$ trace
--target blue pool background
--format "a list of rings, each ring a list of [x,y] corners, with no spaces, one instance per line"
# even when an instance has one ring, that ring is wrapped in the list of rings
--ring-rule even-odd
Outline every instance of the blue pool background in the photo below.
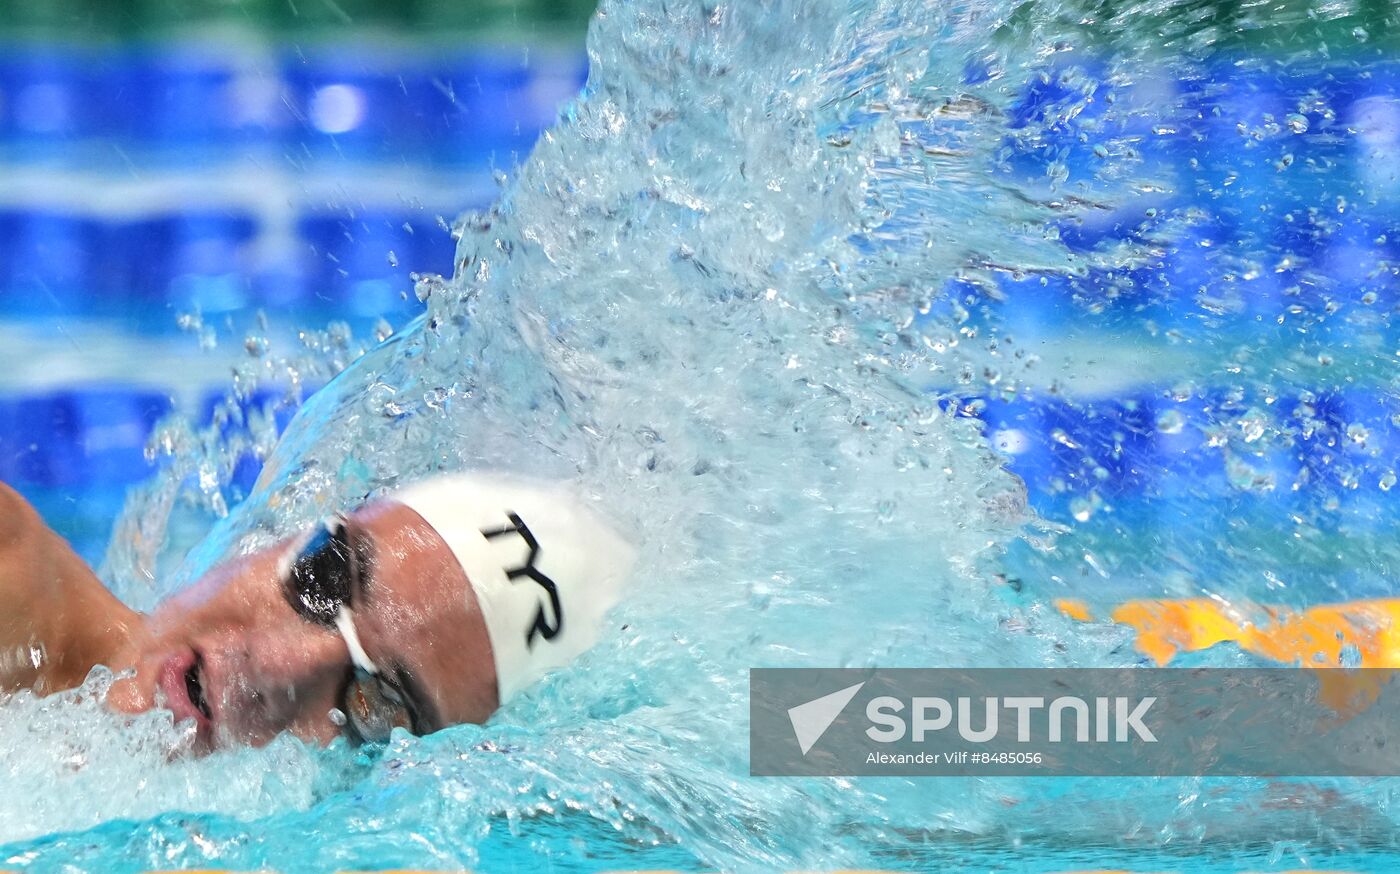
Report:
[[[426,50],[415,42],[391,49],[352,29],[349,36],[320,32],[296,41],[256,28],[100,44],[57,38],[7,37],[0,52],[0,320],[6,376],[0,383],[0,478],[23,492],[88,560],[98,562],[127,487],[150,474],[143,447],[160,417],[177,410],[206,424],[221,401],[243,411],[273,400],[273,392],[234,398],[224,358],[200,347],[220,331],[243,330],[263,310],[280,326],[342,324],[346,335],[368,338],[423,312],[413,284],[416,273],[452,275],[455,242],[449,226],[463,210],[490,204],[498,190],[497,175],[510,170],[587,78],[581,33],[519,26],[499,38],[470,35],[461,42]],[[257,461],[249,455],[237,471],[235,502],[257,475]],[[282,401],[277,420],[284,425],[296,404]],[[166,366],[132,367],[142,360],[167,360]]]
[[[284,425],[298,400],[264,388],[250,398],[231,394],[226,358],[266,311],[279,326],[336,324],[363,341],[424,311],[413,289],[417,273],[453,273],[452,223],[462,211],[490,204],[503,178],[586,79],[587,57],[567,36],[392,49],[371,42],[296,42],[243,32],[234,38],[182,38],[97,45],[12,39],[0,62],[0,476],[29,496],[88,559],[99,560],[125,489],[151,472],[144,445],[160,417],[177,410],[206,423],[222,401],[241,414],[269,407]],[[1139,159],[1181,179],[1228,167],[1234,186],[1189,185],[1061,230],[1072,249],[1139,237],[1154,212],[1200,210],[1207,216],[1167,250],[1163,269],[1142,269],[1128,295],[1086,277],[996,276],[1002,295],[990,319],[1021,342],[1087,350],[1129,346],[1143,323],[1188,350],[1197,342],[1268,340],[1268,314],[1287,303],[1287,271],[1251,283],[1244,305],[1222,320],[1200,305],[1223,280],[1216,254],[1224,242],[1244,250],[1284,249],[1329,272],[1384,315],[1399,301],[1400,201],[1394,168],[1400,161],[1400,68],[1393,64],[1340,64],[1304,71],[1221,56],[1208,79],[1155,83],[1196,112],[1193,125],[1159,131],[1143,116]],[[963,389],[948,410],[987,421],[989,437],[1027,483],[1033,506],[1048,518],[1068,521],[1086,490],[1113,501],[1119,514],[1188,485],[1204,501],[1233,493],[1223,456],[1201,439],[1258,401],[1204,384],[1177,398],[1172,388],[1190,375],[1190,355],[1128,370],[1106,381],[1017,396]],[[1314,483],[1336,482],[1349,426],[1365,424],[1371,452],[1396,448],[1398,408],[1381,373],[1361,369],[1339,385],[1283,390],[1278,409],[1308,403],[1319,425],[1263,463],[1282,479],[1308,469]],[[1007,126],[1049,132],[1010,150],[1006,172],[1034,178],[1056,161],[1078,173],[1100,159],[1081,135],[1095,108],[1056,124],[1052,115],[1078,87],[1068,68],[1064,78],[1026,82]],[[1290,144],[1287,162],[1322,170],[1273,185],[1284,168],[1272,154],[1239,160],[1252,128],[1296,124],[1297,94],[1334,111],[1336,131],[1314,129]],[[1300,228],[1288,212],[1365,176],[1373,198],[1348,202],[1325,236]],[[1385,518],[1376,506],[1389,486],[1374,477],[1336,488],[1340,524]],[[1400,348],[1391,318],[1369,324],[1319,326],[1342,348],[1366,331],[1371,345]],[[257,476],[257,458],[243,457],[226,499],[237,502]],[[1369,137],[1337,134],[1366,111],[1382,113]],[[974,289],[953,279],[934,319]],[[1268,501],[1303,500],[1275,492]]]

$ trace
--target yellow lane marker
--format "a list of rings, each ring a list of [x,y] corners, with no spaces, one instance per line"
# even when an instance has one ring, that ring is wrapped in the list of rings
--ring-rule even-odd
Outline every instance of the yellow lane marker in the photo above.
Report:
[[[1344,648],[1353,647],[1357,657],[1348,666],[1374,668],[1400,668],[1400,599],[1374,599],[1319,606],[1300,611],[1283,608],[1243,604],[1231,605],[1204,598],[1175,600],[1133,600],[1116,606],[1109,615],[1110,620],[1133,627],[1137,631],[1136,648],[1159,665],[1166,665],[1177,653],[1198,651],[1229,640],[1249,652],[1280,662],[1317,668],[1342,667]],[[1079,621],[1093,621],[1093,614],[1081,600],[1061,599],[1054,604],[1063,614]]]

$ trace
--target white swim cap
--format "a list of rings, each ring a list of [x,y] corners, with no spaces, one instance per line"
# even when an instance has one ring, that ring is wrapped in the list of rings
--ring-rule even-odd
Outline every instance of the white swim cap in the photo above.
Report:
[[[500,704],[553,669],[561,667],[592,646],[600,636],[604,614],[617,603],[635,557],[634,549],[592,509],[575,488],[497,474],[450,474],[418,482],[388,496],[417,512],[449,545],[469,580],[484,618],[495,664]]]

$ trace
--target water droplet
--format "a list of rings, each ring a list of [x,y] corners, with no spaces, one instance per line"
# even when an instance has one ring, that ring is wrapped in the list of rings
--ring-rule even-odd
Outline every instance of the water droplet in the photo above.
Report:
[[[1309,123],[1305,116],[1295,113],[1287,116],[1287,124],[1289,129],[1295,134],[1301,134],[1307,132],[1309,128]]]
[[[423,399],[425,404],[430,408],[435,409],[441,409],[444,403],[450,394],[448,390],[442,387],[435,387],[424,393]]]
[[[333,321],[327,325],[327,338],[333,347],[343,349],[348,347],[353,337],[353,333],[349,323],[342,321]]]
[[[1082,497],[1076,497],[1071,501],[1070,508],[1072,514],[1076,521],[1083,522],[1087,522],[1093,514],[1094,509],[1093,504],[1089,499]]]
[[[1272,474],[1266,472],[1262,473],[1255,470],[1237,457],[1231,456],[1226,459],[1226,475],[1228,481],[1236,490],[1260,493],[1271,491],[1275,488],[1275,480]]]
[[[1084,562],[1102,578],[1109,579],[1109,574],[1103,565],[1095,555],[1091,552],[1086,551],[1083,555]]]
[[[1394,471],[1388,471],[1380,477],[1378,484],[1382,491],[1388,492],[1397,484],[1397,477]]]
[[[392,267],[396,268],[400,265],[396,254],[392,249],[387,252],[387,258],[388,264]]]
[[[342,727],[346,725],[347,721],[346,715],[339,708],[332,708],[328,713],[328,718],[331,723],[338,727]]]
[[[1243,438],[1246,443],[1253,443],[1265,435],[1269,422],[1268,416],[1262,412],[1252,409],[1237,421]]]
[[[1352,424],[1347,427],[1346,432],[1349,439],[1355,444],[1364,446],[1369,438],[1369,431],[1363,425],[1357,424]]]
[[[1172,409],[1163,412],[1157,419],[1156,424],[1157,430],[1165,434],[1178,434],[1183,430],[1185,423],[1185,418],[1178,410]]]
[[[432,295],[446,290],[446,282],[440,274],[423,274],[415,284],[415,295],[420,302],[427,302]]]

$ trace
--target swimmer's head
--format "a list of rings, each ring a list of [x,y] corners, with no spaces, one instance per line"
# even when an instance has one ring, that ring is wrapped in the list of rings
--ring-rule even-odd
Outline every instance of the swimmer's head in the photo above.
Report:
[[[108,700],[128,712],[163,707],[196,724],[202,745],[261,744],[284,730],[322,744],[340,736],[377,741],[398,725],[420,735],[457,723],[485,721],[501,703],[591,646],[602,633],[604,613],[616,603],[632,563],[633,551],[593,504],[571,487],[497,476],[468,474],[431,478],[337,516],[295,537],[222,566],[158,607],[122,662],[136,668],[136,676],[115,686]]]

